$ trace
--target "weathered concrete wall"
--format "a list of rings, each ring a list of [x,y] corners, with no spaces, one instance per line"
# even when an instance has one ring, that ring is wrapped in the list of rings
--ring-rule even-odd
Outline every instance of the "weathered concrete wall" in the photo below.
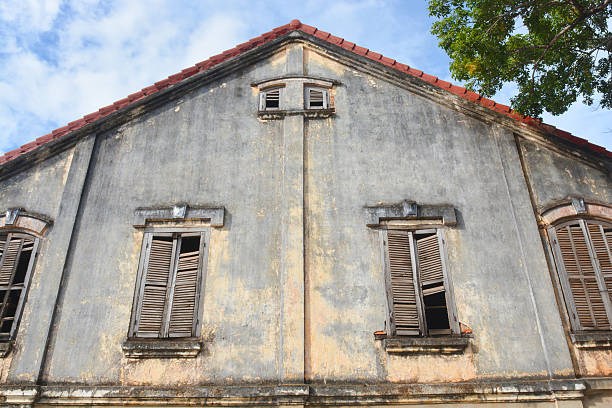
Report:
[[[612,180],[610,175],[606,170],[566,156],[553,151],[535,143],[521,139],[520,145],[523,155],[528,178],[538,210],[546,209],[555,203],[572,196],[603,203],[612,203]],[[582,375],[589,376],[612,376],[612,351],[604,349],[580,349],[572,346]],[[566,313],[563,308],[562,313]]]
[[[363,380],[374,378],[384,381],[459,381],[485,377],[569,376],[572,368],[553,294],[552,287],[516,152],[512,155],[512,136],[486,124],[417,96],[377,78],[330,61],[311,51],[307,58],[308,75],[336,78],[343,83],[335,92],[336,117],[323,121],[309,121],[307,127],[307,165],[306,198],[308,230],[307,270],[310,276],[310,331],[311,379],[316,380]],[[451,204],[459,210],[459,226],[447,230],[451,279],[454,286],[459,320],[474,330],[474,347],[457,357],[392,357],[381,351],[374,341],[373,332],[384,329],[385,291],[377,232],[366,228],[362,206],[380,202],[395,203],[406,199],[425,204]]]
[[[604,203],[612,203],[612,180],[610,174],[604,170],[550,150],[540,145],[521,139],[521,145],[529,177],[536,202],[539,207],[546,207],[559,200],[566,199],[569,195],[582,197],[586,200],[592,200]]]
[[[54,279],[41,295],[43,269],[37,268],[31,295],[53,301],[63,275],[46,361],[42,356],[50,319],[40,321],[35,331],[19,330],[15,361],[3,376],[10,383],[36,381],[39,368],[44,382],[54,384],[186,386],[199,384],[290,383],[445,383],[496,379],[570,377],[574,372],[513,134],[497,125],[484,122],[420,96],[376,76],[332,60],[317,51],[293,44],[264,60],[202,87],[89,141],[92,162],[55,171],[41,189],[28,187],[32,176],[23,175],[0,190],[5,206],[21,205],[32,211],[59,213],[60,203],[73,205],[58,253],[48,267],[54,269]],[[450,273],[459,320],[473,329],[473,342],[461,355],[390,356],[372,334],[385,328],[386,298],[378,231],[366,227],[364,205],[399,202],[406,199],[423,204],[447,204],[457,208],[458,226],[446,228]],[[195,359],[126,359],[120,347],[127,336],[143,234],[131,226],[135,208],[178,204],[226,207],[225,227],[211,229],[202,321],[205,350]],[[337,115],[326,119],[307,119],[299,114],[268,122],[257,118],[258,94],[250,83],[287,74],[309,75],[341,81],[332,91]],[[569,188],[552,182],[535,170],[537,189],[543,203],[576,192],[609,203],[611,194],[604,175],[586,172]],[[528,161],[547,162],[561,173],[569,165],[534,146],[523,148]],[[75,200],[61,188],[73,171]],[[68,161],[69,151],[46,162],[49,168]],[[32,350],[18,343],[24,335],[36,337]],[[38,192],[56,191],[52,203],[39,196]],[[16,202],[29,191],[34,198],[24,204]],[[35,316],[26,309],[22,329]],[[579,406],[579,401],[562,401],[559,406]],[[54,307],[29,301],[28,305],[45,305],[48,315]],[[545,407],[548,401],[529,405]]]
[[[116,383],[169,385],[199,382],[227,382],[272,381],[277,379],[279,307],[278,299],[279,257],[280,136],[284,122],[259,123],[256,116],[257,95],[251,92],[250,81],[284,73],[284,52],[273,58],[201,89],[100,137],[93,155],[89,179],[84,192],[82,208],[79,214],[60,317],[50,352],[51,359],[45,377],[54,382]],[[121,348],[128,330],[142,235],[132,227],[134,209],[143,206],[171,205],[178,202],[199,205],[226,206],[226,226],[211,231],[203,316],[203,336],[208,342],[206,351],[195,360],[125,360]]]

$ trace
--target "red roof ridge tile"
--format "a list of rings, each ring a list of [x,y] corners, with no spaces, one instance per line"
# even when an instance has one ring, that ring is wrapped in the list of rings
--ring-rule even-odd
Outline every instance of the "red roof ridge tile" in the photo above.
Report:
[[[128,96],[68,124],[0,156],[0,165],[12,160],[64,135],[103,118],[114,112],[181,81],[252,49],[269,42],[292,31],[301,31],[322,40],[368,58],[402,72],[423,80],[431,84],[451,92],[463,98],[488,108],[520,122],[555,136],[568,142],[606,156],[612,159],[612,153],[601,146],[596,145],[553,126],[542,122],[542,120],[519,114],[507,106],[500,104],[464,88],[445,81],[375,52],[325,32],[294,19],[289,23],[274,29],[239,45],[198,63]]]

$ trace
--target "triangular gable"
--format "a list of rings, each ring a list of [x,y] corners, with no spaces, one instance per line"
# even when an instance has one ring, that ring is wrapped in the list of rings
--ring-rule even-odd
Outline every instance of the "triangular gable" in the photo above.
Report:
[[[299,31],[344,49],[401,72],[412,76],[494,111],[581,148],[612,159],[612,152],[608,151],[603,147],[591,143],[585,139],[577,137],[568,132],[556,128],[537,119],[517,113],[509,107],[495,102],[480,95],[430,75],[372,51],[313,27],[302,23],[298,20],[294,20],[287,24],[279,27],[199,63],[182,71],[111,104],[51,132],[0,157],[0,166],[19,157],[31,152],[46,144],[63,137],[85,126],[101,120],[111,114],[118,111],[201,72],[206,71],[220,64],[290,33],[294,31]]]

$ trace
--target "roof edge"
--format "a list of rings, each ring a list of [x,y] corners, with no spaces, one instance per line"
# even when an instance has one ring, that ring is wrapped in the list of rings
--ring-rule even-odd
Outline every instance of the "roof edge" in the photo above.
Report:
[[[559,139],[608,159],[612,159],[612,152],[601,146],[594,144],[583,138],[578,137],[544,122],[540,119],[517,113],[508,106],[496,102],[464,88],[445,81],[363,47],[357,45],[294,19],[289,23],[276,28],[237,46],[196,64],[153,84],[143,89],[70,123],[0,156],[0,166],[17,158],[38,149],[42,146],[75,131],[100,120],[147,97],[248,51],[258,47],[293,31],[301,31],[329,43],[424,81],[474,103],[506,116]]]

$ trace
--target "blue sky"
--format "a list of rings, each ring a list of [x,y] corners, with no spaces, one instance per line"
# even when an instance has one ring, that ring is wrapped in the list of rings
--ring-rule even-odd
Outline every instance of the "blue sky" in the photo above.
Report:
[[[449,60],[429,31],[432,22],[427,13],[426,1],[393,1],[371,0],[338,1],[306,0],[292,4],[286,1],[196,1],[166,0],[130,1],[100,0],[0,0],[0,152],[9,151],[67,123],[209,57],[297,18],[306,23],[454,83],[448,71]],[[576,103],[566,114],[558,117],[544,116],[545,121],[612,150],[612,112]],[[493,99],[509,105],[511,87],[506,87]]]

